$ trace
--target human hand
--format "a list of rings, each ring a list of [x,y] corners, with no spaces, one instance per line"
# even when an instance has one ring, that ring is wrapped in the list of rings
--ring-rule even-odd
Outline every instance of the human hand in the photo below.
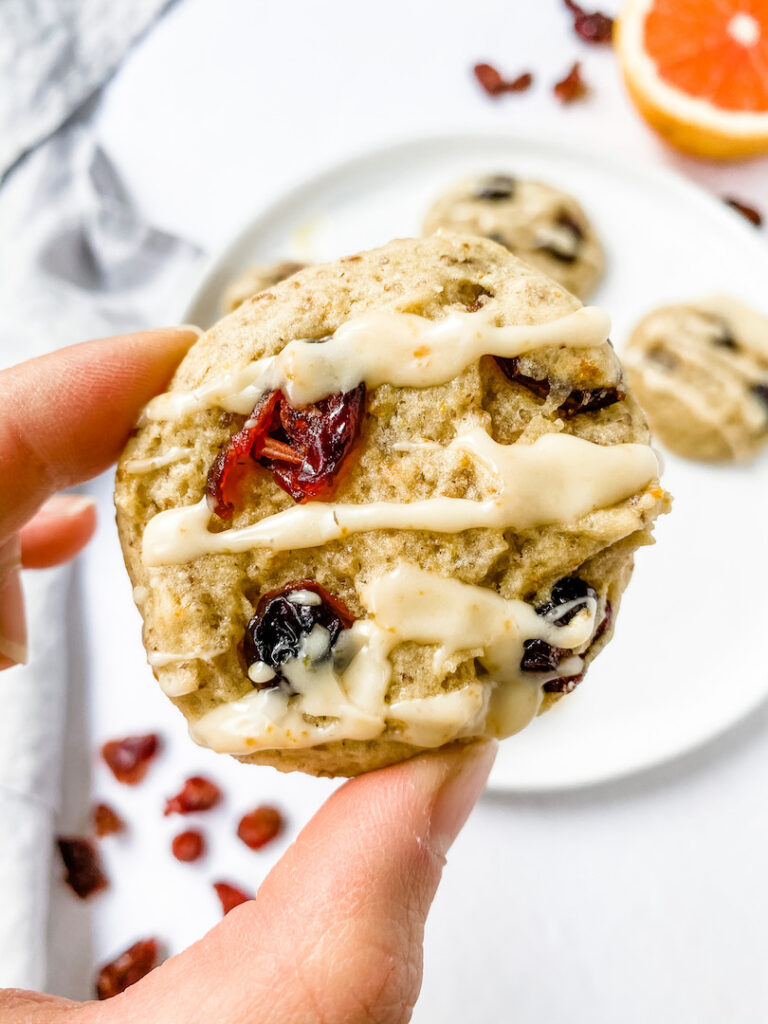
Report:
[[[137,1021],[171,1024],[400,1024],[409,1020],[421,983],[423,929],[448,850],[483,789],[496,750],[493,742],[454,746],[347,782],[320,810],[262,884],[255,899],[236,908],[201,940],[119,996],[102,1003],[80,1003],[30,992],[0,991],[0,1024],[128,1024]],[[76,346],[0,373],[0,482],[0,518],[0,668],[24,660],[26,641],[18,566],[41,567],[67,560],[83,547],[95,528],[94,503],[75,496],[61,496],[44,505],[58,489],[90,478],[114,462],[146,400],[161,390],[195,336],[190,330],[163,330]]]

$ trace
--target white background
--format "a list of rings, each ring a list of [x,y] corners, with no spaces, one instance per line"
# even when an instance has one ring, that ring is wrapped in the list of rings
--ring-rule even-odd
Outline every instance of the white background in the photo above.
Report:
[[[682,169],[716,191],[739,194],[768,210],[766,163],[727,169],[697,165],[662,148],[639,121],[624,97],[610,48],[585,47],[574,37],[559,1],[331,3],[256,4],[247,0],[184,0],[138,45],[107,92],[100,119],[100,136],[151,220],[212,250],[273,195],[317,169],[373,144],[439,131],[486,127],[551,136]],[[424,988],[414,1019],[420,1022],[646,1024],[752,1022],[768,1017],[768,979],[765,973],[768,829],[764,781],[768,764],[768,710],[763,710],[718,742],[676,764],[621,783],[558,796],[486,797],[452,851],[427,931]],[[85,609],[82,680],[92,697],[73,694],[65,826],[81,828],[89,797],[76,783],[93,775],[94,790],[120,808],[131,823],[130,837],[105,844],[113,889],[86,907],[59,893],[54,909],[55,987],[66,994],[86,996],[91,955],[104,960],[144,933],[158,932],[175,952],[219,917],[209,881],[225,877],[252,889],[333,784],[246,768],[190,746],[175,712],[157,693],[137,642],[138,621],[127,591],[110,585],[122,573],[105,483],[99,485],[105,508],[100,533],[81,564]],[[163,796],[172,792],[185,773],[200,769],[223,782],[228,803],[204,820],[212,851],[202,865],[178,866],[166,852],[176,822],[160,817]],[[167,751],[144,785],[134,791],[116,785],[85,749],[111,735],[158,727],[167,737]],[[252,854],[230,837],[239,812],[264,799],[279,803],[291,819],[287,838],[261,854]],[[537,81],[529,93],[491,101],[473,84],[470,66],[488,59],[511,74],[532,70]],[[578,56],[594,92],[587,102],[562,110],[548,90]],[[712,579],[711,601],[739,601]],[[106,617],[100,603],[106,593],[114,603]],[[681,579],[680,602],[692,600]],[[84,941],[67,942],[73,927]]]

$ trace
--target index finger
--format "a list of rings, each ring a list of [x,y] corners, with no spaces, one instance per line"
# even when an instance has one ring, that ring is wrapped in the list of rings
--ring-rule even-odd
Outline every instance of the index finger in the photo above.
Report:
[[[117,459],[145,403],[164,388],[176,367],[198,336],[194,328],[167,328],[78,344],[18,365],[0,373],[0,540],[18,530],[53,492],[98,475]]]

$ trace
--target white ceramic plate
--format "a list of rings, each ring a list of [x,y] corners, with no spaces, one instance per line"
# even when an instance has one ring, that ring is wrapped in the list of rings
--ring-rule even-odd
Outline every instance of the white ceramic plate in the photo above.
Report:
[[[580,688],[521,734],[503,743],[490,785],[499,789],[548,790],[591,784],[643,769],[685,752],[719,734],[759,704],[768,693],[768,664],[761,648],[768,621],[768,530],[766,526],[768,458],[746,467],[703,467],[668,455],[664,482],[675,497],[674,513],[658,523],[656,547],[638,552],[636,573],[623,603],[615,638],[595,662]],[[613,319],[613,340],[620,352],[636,320],[656,305],[718,291],[729,292],[768,313],[768,248],[750,226],[718,200],[669,172],[626,164],[602,154],[571,149],[555,143],[496,135],[461,135],[402,143],[346,162],[313,179],[245,222],[245,230],[211,263],[184,317],[205,326],[217,319],[222,288],[250,261],[289,257],[317,262],[383,243],[394,237],[418,234],[423,213],[440,190],[462,174],[500,170],[540,179],[573,192],[584,204],[607,248],[608,271],[593,301],[606,307]]]

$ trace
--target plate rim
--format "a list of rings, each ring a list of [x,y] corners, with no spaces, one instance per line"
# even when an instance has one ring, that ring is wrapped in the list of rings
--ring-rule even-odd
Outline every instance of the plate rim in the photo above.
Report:
[[[268,220],[335,179],[358,171],[382,158],[442,146],[469,146],[479,143],[506,145],[543,150],[553,155],[610,168],[616,173],[674,189],[699,203],[752,246],[758,258],[768,259],[768,249],[753,226],[715,194],[671,168],[650,163],[645,159],[635,162],[610,150],[591,145],[586,151],[573,140],[554,140],[546,135],[533,133],[509,134],[493,128],[449,132],[441,131],[421,136],[398,136],[372,147],[363,147],[339,160],[327,161],[303,180],[294,183],[271,198],[254,205],[240,227],[231,232],[204,262],[193,282],[180,316],[181,322],[188,323],[211,281],[222,268]]]

